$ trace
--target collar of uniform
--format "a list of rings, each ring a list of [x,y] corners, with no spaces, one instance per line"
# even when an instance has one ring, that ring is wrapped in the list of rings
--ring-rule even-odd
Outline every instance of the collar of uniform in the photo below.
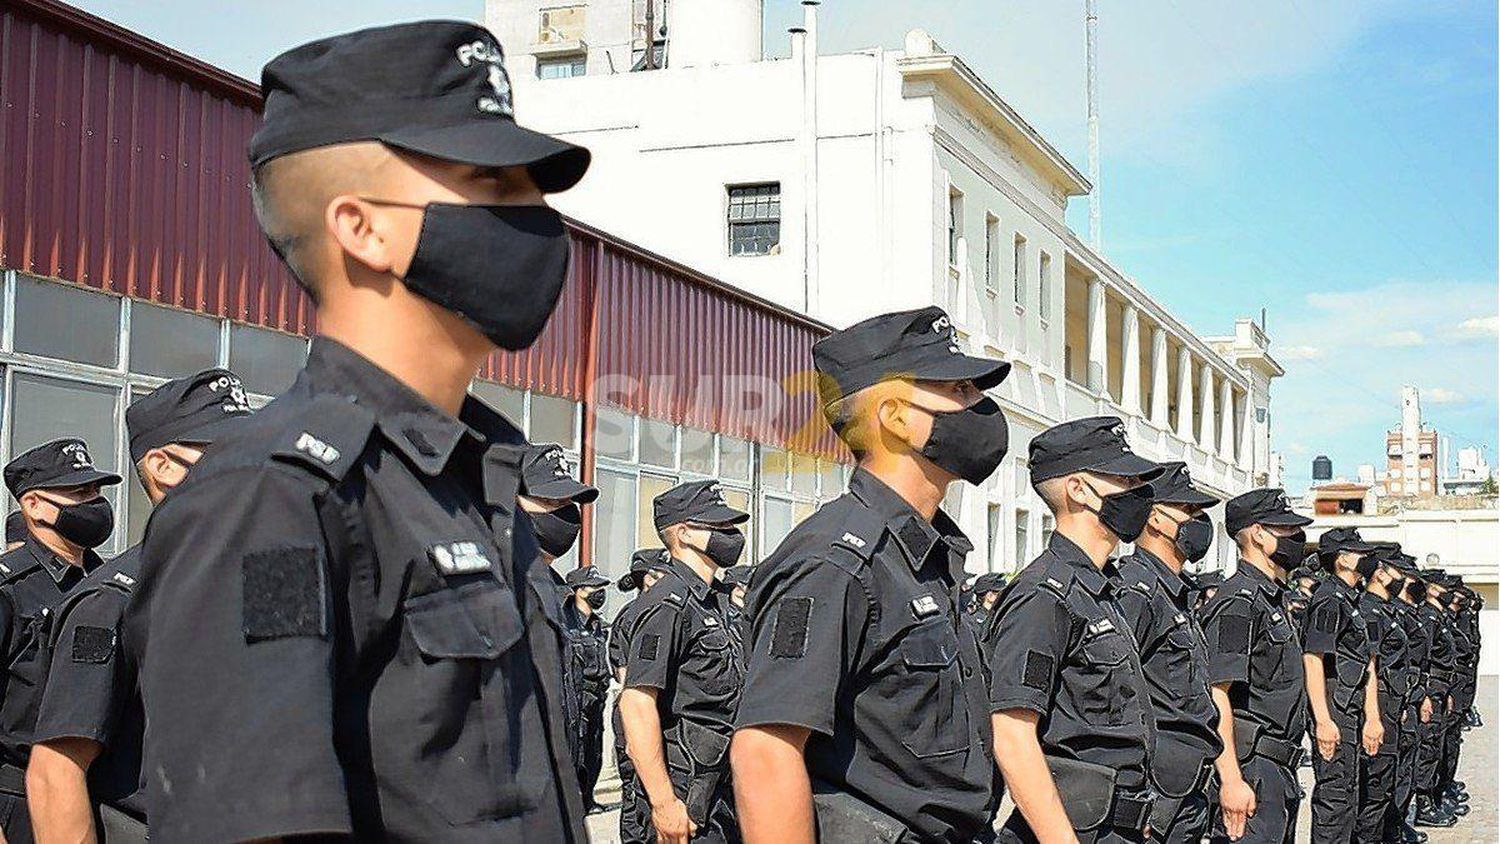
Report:
[[[851,478],[849,488],[852,494],[882,517],[913,570],[919,570],[937,542],[943,541],[953,553],[949,555],[951,574],[961,571],[963,559],[973,547],[972,543],[950,517],[939,508],[931,522],[923,518],[906,500],[873,474],[862,468],[857,468]]]
[[[1237,573],[1243,572],[1247,580],[1269,596],[1278,596],[1284,589],[1282,584],[1269,576],[1252,563],[1240,558],[1237,563]]]
[[[1180,598],[1188,586],[1180,575],[1172,571],[1168,565],[1158,557],[1146,549],[1136,546],[1135,555],[1141,558],[1145,566],[1156,578],[1159,582],[1165,586],[1173,598]]]
[[[86,549],[84,553],[84,563],[82,567],[72,565],[58,556],[33,536],[28,536],[25,548],[35,561],[59,584],[75,576],[81,576],[94,570],[100,561],[94,551]]]
[[[1109,578],[1105,571],[1096,566],[1083,550],[1060,532],[1054,531],[1049,540],[1047,550],[1068,566],[1075,579],[1097,598],[1110,589]],[[1106,569],[1114,569],[1113,562],[1106,561]]]
[[[703,579],[692,567],[677,558],[673,557],[670,562],[672,569],[686,584],[695,597],[701,602],[707,602],[712,588],[711,584]]]

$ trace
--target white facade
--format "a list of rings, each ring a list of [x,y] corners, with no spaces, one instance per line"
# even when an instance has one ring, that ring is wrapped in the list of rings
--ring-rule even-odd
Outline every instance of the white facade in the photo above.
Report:
[[[1040,552],[1051,521],[1028,485],[1025,460],[1031,436],[1066,419],[1099,414],[1121,415],[1138,450],[1160,460],[1187,460],[1195,480],[1227,497],[1278,476],[1269,446],[1271,381],[1282,373],[1259,326],[1244,318],[1224,337],[1200,338],[1065,225],[1066,202],[1090,190],[1084,177],[963,62],[919,30],[908,33],[904,47],[816,57],[816,21],[793,37],[793,58],[744,62],[743,35],[728,31],[750,19],[740,0],[698,0],[727,10],[722,62],[697,52],[694,67],[676,65],[669,33],[664,71],[610,73],[591,58],[582,77],[538,80],[532,47],[543,2],[490,0],[487,21],[506,47],[521,122],[591,147],[595,160],[588,179],[555,200],[560,210],[758,295],[838,327],[886,311],[938,304],[946,308],[973,352],[1009,359],[1013,373],[995,392],[1011,423],[1011,455],[984,490],[965,489],[949,501],[976,547],[971,570],[1014,570]],[[733,192],[749,185],[774,187],[780,209],[775,247],[753,256],[731,254],[729,213]],[[581,2],[589,31],[630,4]],[[1230,543],[1221,535],[1217,553],[1227,561]]]

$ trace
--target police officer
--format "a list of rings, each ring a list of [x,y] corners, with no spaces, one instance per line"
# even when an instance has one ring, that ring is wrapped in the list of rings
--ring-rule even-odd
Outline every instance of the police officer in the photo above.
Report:
[[[626,749],[626,737],[617,693],[611,718],[616,763],[621,786],[620,817],[621,838],[625,841],[647,841],[647,824],[649,820],[649,801],[637,799],[634,769]],[[670,556],[664,548],[640,548],[632,554],[628,572],[617,581],[618,590],[627,593],[638,591],[644,593],[671,570]],[[616,614],[609,633],[608,656],[615,678],[623,692],[631,635],[642,604],[638,595],[625,604]]]
[[[998,797],[989,746],[988,711],[977,644],[958,603],[970,541],[939,505],[953,481],[983,484],[1001,462],[1008,446],[1008,426],[996,402],[982,394],[1006,377],[1009,363],[965,355],[942,309],[933,307],[875,316],[820,340],[813,348],[824,416],[859,461],[845,493],[802,522],[758,568],[749,592],[748,674],[733,749],[735,781],[746,838],[753,841],[968,841],[987,834]]]
[[[632,631],[624,685],[619,704],[635,778],[633,797],[650,805],[637,808],[638,816],[647,817],[647,838],[670,842],[739,840],[728,773],[728,748],[743,681],[743,669],[713,584],[719,570],[736,564],[746,540],[738,526],[750,516],[727,505],[717,481],[694,481],[677,485],[653,500],[653,523],[671,558],[671,571],[639,598],[642,605]]]
[[[1401,604],[1395,593],[1406,581],[1391,550],[1377,545],[1361,562],[1369,571],[1364,592],[1360,595],[1359,608],[1375,658],[1373,678],[1377,681],[1379,713],[1385,731],[1378,752],[1365,761],[1360,779],[1356,840],[1364,842],[1396,842],[1400,840],[1400,831],[1391,808],[1395,802],[1402,729],[1408,713],[1407,702],[1416,668],[1412,663],[1412,645],[1399,615]]]
[[[586,809],[591,813],[600,809],[594,799],[594,788],[598,781],[603,759],[604,710],[606,705],[611,674],[607,653],[609,629],[600,612],[604,606],[610,581],[590,565],[569,571],[565,580],[573,598],[565,611],[569,621],[569,639],[565,669],[570,695],[576,704],[577,720],[569,722],[569,734],[575,746],[574,763]]]
[[[8,513],[5,522],[5,553],[14,550],[25,543],[27,535],[27,529],[24,514],[19,510]]]
[[[567,275],[567,230],[543,196],[577,183],[590,159],[585,150],[517,126],[499,44],[485,28],[463,22],[417,22],[329,37],[283,53],[263,70],[264,123],[250,142],[253,199],[261,228],[317,305],[318,327],[305,367],[289,390],[216,444],[215,454],[158,506],[142,544],[143,574],[127,616],[146,611],[141,682],[147,724],[148,807],[154,839],[240,840],[318,832],[362,839],[584,841],[583,808],[562,725],[562,620],[550,567],[540,563],[537,535],[517,511],[526,442],[520,430],[465,392],[481,365],[497,348],[524,349],[541,333]]]
[[[979,575],[974,579],[971,590],[973,605],[964,615],[965,620],[969,622],[977,638],[981,638],[992,611],[1006,585],[1005,574],[997,572],[987,572]]]
[[[1045,551],[1017,575],[995,610],[984,641],[989,665],[996,758],[1017,808],[1005,822],[1002,841],[1067,840],[1069,832],[1098,843],[1143,841],[1151,820],[1155,797],[1149,777],[1155,734],[1151,700],[1131,629],[1116,607],[1120,574],[1109,558],[1120,542],[1136,542],[1152,513],[1152,488],[1146,483],[1161,474],[1162,467],[1131,452],[1120,419],[1105,416],[1075,420],[1050,428],[1030,441],[1030,482],[1057,522]]]
[[[1428,689],[1428,670],[1431,635],[1421,616],[1420,608],[1426,597],[1426,586],[1420,578],[1414,558],[1403,553],[1397,544],[1389,543],[1383,555],[1400,569],[1403,579],[1392,587],[1397,599],[1390,602],[1395,616],[1402,625],[1408,644],[1408,660],[1411,667],[1411,684],[1404,704],[1399,733],[1398,754],[1392,800],[1383,825],[1387,833],[1386,841],[1420,844],[1427,836],[1410,826],[1417,783],[1418,747],[1421,735],[1433,718],[1433,708]]]
[[[1188,580],[1190,588],[1194,589],[1196,594],[1195,601],[1195,609],[1199,610],[1215,597],[1222,586],[1225,579],[1223,572],[1215,570],[1197,572]]]
[[[1319,579],[1314,570],[1304,567],[1299,567],[1292,572],[1289,579],[1291,586],[1287,595],[1287,611],[1298,631],[1303,630],[1306,617],[1306,610]]]
[[[140,790],[143,723],[134,670],[121,638],[124,610],[142,570],[139,546],[134,546],[95,570],[56,611],[47,645],[48,675],[39,705],[27,775],[27,793],[33,823],[39,840],[145,841],[145,808]],[[184,480],[210,444],[252,412],[240,379],[228,370],[214,368],[166,383],[132,403],[125,413],[130,453],[143,490],[153,505]]]
[[[1195,487],[1184,462],[1162,463],[1163,473],[1151,481],[1152,511],[1132,553],[1117,563],[1124,588],[1118,591],[1117,603],[1138,648],[1157,728],[1157,736],[1151,774],[1158,797],[1151,824],[1153,840],[1198,844],[1207,833],[1210,815],[1205,789],[1214,760],[1224,748],[1218,732],[1218,713],[1208,685],[1207,651],[1188,589],[1180,574],[1185,564],[1203,559],[1211,546],[1214,528],[1205,510],[1220,500]]]
[[[1234,497],[1225,504],[1225,528],[1236,543],[1239,559],[1235,570],[1201,612],[1209,657],[1209,677],[1219,714],[1219,731],[1225,747],[1216,761],[1218,811],[1211,839],[1219,844],[1227,841],[1293,843],[1300,792],[1296,775],[1306,723],[1304,676],[1301,641],[1284,609],[1286,572],[1303,559],[1306,526],[1312,520],[1292,512],[1281,489],[1259,488]]]
[[[24,774],[31,750],[33,731],[47,672],[47,643],[57,609],[102,562],[93,549],[108,539],[114,528],[113,511],[102,487],[119,483],[119,475],[97,470],[82,439],[62,438],[30,448],[4,467],[4,483],[20,505],[28,535],[23,545],[0,556],[0,629],[5,671],[0,699],[0,822],[8,842],[33,841],[33,831],[26,805]]]
[[[723,591],[723,610],[729,622],[729,628],[737,649],[743,653],[745,615],[744,610],[746,596],[753,567],[746,565],[737,565],[723,570],[720,580]]]
[[[1468,602],[1462,576],[1450,574],[1447,578],[1446,620],[1452,633],[1455,648],[1453,682],[1450,688],[1452,707],[1445,719],[1444,752],[1440,771],[1439,792],[1441,799],[1449,805],[1452,812],[1460,816],[1468,814],[1469,796],[1455,778],[1462,747],[1463,733],[1467,726],[1467,714],[1473,703],[1475,692],[1478,647],[1469,635],[1465,612]]]
[[[537,539],[541,558],[549,565],[567,553],[576,543],[582,526],[582,507],[595,501],[599,494],[598,489],[573,479],[561,446],[554,443],[527,444],[521,466],[521,493],[517,499]],[[570,583],[569,593],[575,592]]]
[[[1457,647],[1444,605],[1447,591],[1445,572],[1435,569],[1422,569],[1421,579],[1427,588],[1419,612],[1430,641],[1427,664],[1427,692],[1431,718],[1419,726],[1417,761],[1417,799],[1416,826],[1445,828],[1457,824],[1459,806],[1444,797],[1442,777],[1446,735],[1453,713],[1452,687],[1455,683]]]
[[[1315,782],[1311,798],[1312,839],[1333,844],[1352,844],[1356,829],[1363,755],[1376,755],[1383,741],[1384,731],[1380,715],[1373,649],[1366,621],[1359,609],[1361,580],[1371,576],[1378,564],[1370,544],[1363,542],[1355,528],[1335,528],[1325,531],[1318,540],[1318,556],[1327,576],[1316,588],[1308,604],[1303,640],[1303,659],[1310,712],[1313,718],[1313,766]]]

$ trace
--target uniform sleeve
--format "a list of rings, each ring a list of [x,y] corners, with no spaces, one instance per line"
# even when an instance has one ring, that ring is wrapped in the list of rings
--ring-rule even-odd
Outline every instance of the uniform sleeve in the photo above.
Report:
[[[1029,591],[999,605],[984,643],[990,676],[990,707],[993,712],[1015,709],[1026,709],[1045,716],[1057,690],[1061,668],[1066,656],[1072,621],[1061,597],[1042,587],[1034,587]]]
[[[135,691],[123,676],[119,631],[126,596],[116,591],[100,589],[80,599],[63,620],[39,706],[34,741],[39,743],[62,738],[81,738],[106,744],[122,697]]]
[[[760,611],[746,629],[747,675],[737,717],[738,727],[782,724],[799,726],[832,736],[839,692],[850,672],[868,617],[868,603],[853,576],[831,563],[813,561],[787,573],[773,576],[763,587],[765,598],[756,604]]]
[[[314,480],[287,466],[274,465],[226,471],[170,495],[149,523],[143,545],[143,576],[139,586],[148,602],[148,628],[141,679],[147,724],[151,724],[149,794],[154,835],[162,840],[246,840],[318,832],[351,832],[346,790],[333,736],[334,664],[329,562],[313,496]]]
[[[1153,601],[1151,594],[1136,583],[1132,583],[1119,591],[1116,601],[1116,606],[1127,623],[1138,650],[1144,650],[1151,640],[1154,615],[1152,611]]]
[[[644,687],[665,689],[670,679],[677,671],[677,645],[681,609],[670,602],[670,598],[663,596],[662,600],[644,609],[637,620],[626,659],[626,688]]]
[[[1339,634],[1347,620],[1343,609],[1337,600],[1332,597],[1316,597],[1308,606],[1305,616],[1303,635],[1303,653],[1318,655],[1335,653]]]
[[[1208,679],[1211,684],[1248,682],[1255,611],[1248,601],[1237,598],[1227,599],[1219,608],[1205,615],[1203,628],[1208,654]]]

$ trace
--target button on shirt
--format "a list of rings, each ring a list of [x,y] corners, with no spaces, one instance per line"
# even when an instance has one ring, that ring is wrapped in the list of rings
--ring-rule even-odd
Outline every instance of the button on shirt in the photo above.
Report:
[[[923,841],[971,841],[992,817],[996,794],[988,715],[976,641],[958,606],[964,559],[973,546],[941,510],[930,523],[876,476],[858,468],[846,494],[825,505],[798,526],[758,568],[746,598],[748,675],[739,715],[739,726],[798,725],[811,731],[803,756],[812,780],[851,795],[904,822]]]
[[[1037,732],[1044,755],[1114,767],[1120,787],[1135,789],[1145,785],[1155,733],[1149,695],[1130,628],[1115,606],[1118,572],[1112,562],[1101,570],[1073,541],[1055,532],[1043,553],[1019,573],[997,606],[984,643],[990,671],[990,699],[992,711],[1023,709],[1039,714]]]
[[[325,337],[314,340],[305,369],[289,391],[222,438],[154,513],[143,542],[144,571],[126,620],[128,644],[140,650],[142,692],[148,725],[145,763],[152,836],[167,840],[241,840],[318,831],[349,834],[358,840],[584,841],[582,802],[569,757],[561,706],[563,625],[552,571],[539,557],[535,535],[515,510],[524,437],[506,420],[471,397],[453,419],[359,354]]]
[[[1306,733],[1305,680],[1300,639],[1283,607],[1285,587],[1242,559],[1234,575],[1228,578],[1200,613],[1209,656],[1209,684],[1229,684],[1229,696],[1237,731],[1258,728],[1272,738],[1300,744]]]
[[[1322,581],[1315,589],[1309,603],[1304,624],[1304,653],[1322,657],[1327,693],[1334,707],[1341,712],[1352,713],[1363,708],[1365,682],[1372,651],[1365,620],[1358,608],[1361,592],[1336,576],[1331,576]]]
[[[1218,755],[1223,746],[1217,730],[1218,714],[1208,683],[1207,647],[1189,602],[1188,585],[1159,558],[1142,548],[1118,563],[1123,588],[1118,591],[1117,604],[1135,640],[1138,649],[1156,723],[1157,741],[1152,770],[1154,778],[1167,794],[1180,797],[1193,787],[1202,764]]]

